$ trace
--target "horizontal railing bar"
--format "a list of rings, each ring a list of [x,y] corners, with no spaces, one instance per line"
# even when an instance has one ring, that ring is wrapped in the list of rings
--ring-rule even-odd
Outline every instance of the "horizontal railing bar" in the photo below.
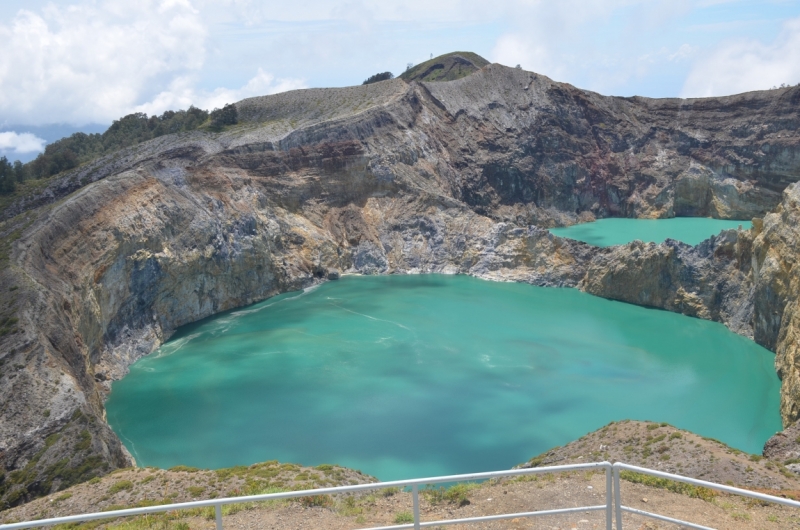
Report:
[[[592,511],[606,511],[607,505],[598,505],[596,506],[589,506],[538,511],[532,512],[523,512],[515,514],[503,514],[488,516],[482,516],[450,520],[445,520],[426,522],[421,522],[420,526],[424,527],[449,525],[463,523],[469,523],[490,521],[507,519],[517,517],[534,517]]]
[[[612,467],[628,470],[675,481],[709,488],[756,499],[762,500],[793,507],[800,507],[800,502],[779,497],[734,487],[682,476],[655,470],[644,468],[622,463],[615,463]]]
[[[598,505],[596,506],[590,506],[558,509],[529,512],[523,512],[508,514],[500,514],[496,515],[434,521],[420,522],[420,527],[441,526],[465,523],[470,523],[483,522],[524,517],[533,517],[574,513],[578,512],[599,511],[606,511],[607,505]],[[414,528],[414,522],[409,524],[377,527],[362,529],[360,530],[399,530],[403,529]]]
[[[521,476],[557,472],[611,468],[611,464],[607,462],[598,462],[546,467],[508,470],[402,480],[287,492],[197,501],[85,514],[0,525],[0,530],[9,530],[40,527],[56,524],[157,513],[175,510],[210,507],[231,504],[268,501],[310,496],[356,492],[408,486],[433,484],[445,482],[458,482],[515,476]]]
[[[636,514],[647,517],[684,526],[700,530],[716,530],[714,528],[700,525],[677,519],[672,518],[665,516],[625,506],[621,506],[621,510],[625,512]]]

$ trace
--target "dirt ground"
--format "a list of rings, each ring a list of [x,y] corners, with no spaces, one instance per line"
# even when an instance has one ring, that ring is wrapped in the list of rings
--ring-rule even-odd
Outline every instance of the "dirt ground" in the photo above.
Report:
[[[186,469],[161,470],[149,468],[124,470],[0,513],[0,523],[124,508],[219,497],[372,482],[376,479],[339,466],[319,466],[315,468],[269,462],[252,466],[213,471]],[[800,480],[781,463],[737,451],[717,442],[666,425],[643,422],[621,422],[607,426],[561,448],[553,449],[521,466],[532,467],[598,460],[615,460],[793,498],[799,497]],[[423,492],[420,496],[421,520],[430,521],[605,504],[605,474],[583,471],[535,475],[467,485],[445,491]],[[238,504],[225,508],[223,520],[225,529],[353,529],[407,523],[412,512],[411,493],[392,489],[354,495],[262,503]],[[741,497],[653,482],[642,483],[642,476],[627,475],[621,483],[623,505],[719,529],[781,529],[800,528],[800,509],[757,502]],[[530,518],[516,517],[500,521],[446,526],[450,528],[491,529],[605,529],[605,514],[601,511],[582,511],[576,514]],[[212,509],[194,510],[75,526],[70,528],[167,529],[215,529]],[[678,526],[626,513],[623,518],[625,529],[672,529]]]
[[[530,481],[512,481],[485,485],[470,492],[468,505],[462,506],[452,503],[433,505],[423,498],[421,502],[421,517],[423,521],[435,521],[450,518],[460,518],[587,505],[605,504],[605,476],[600,474],[575,473],[570,476],[553,476]],[[800,510],[775,506],[765,506],[729,496],[717,496],[710,502],[641,485],[623,482],[621,487],[624,505],[661,514],[714,528],[735,530],[800,528]],[[315,528],[341,529],[370,527],[395,524],[399,513],[411,513],[412,502],[410,493],[399,493],[388,497],[380,497],[360,507],[361,513],[347,514],[324,508],[305,508],[295,502],[270,509],[255,509],[239,512],[223,519],[225,529],[264,529],[289,530]],[[605,529],[605,512],[582,512],[578,514],[531,518],[518,517],[503,521],[447,526],[458,529],[560,529]],[[624,529],[676,529],[681,527],[626,513],[623,518]],[[214,529],[213,521],[194,518],[187,522],[190,528]]]

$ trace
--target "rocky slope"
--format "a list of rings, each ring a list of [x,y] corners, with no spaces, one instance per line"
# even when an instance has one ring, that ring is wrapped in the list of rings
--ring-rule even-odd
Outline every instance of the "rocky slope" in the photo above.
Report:
[[[1,501],[11,505],[130,463],[130,457],[104,420],[103,400],[110,381],[123,376],[131,363],[159,346],[178,326],[212,314],[322,281],[343,271],[371,274],[440,272],[581,288],[599,295],[717,320],[776,351],[783,387],[782,413],[787,424],[797,418],[800,388],[795,362],[796,248],[797,187],[800,147],[798,110],[800,87],[701,100],[658,100],[604,97],[521,70],[492,64],[463,79],[439,83],[407,83],[400,79],[356,87],[303,90],[238,102],[240,124],[220,133],[194,132],[158,138],[79,168],[5,210],[0,232],[9,255],[0,274],[4,333],[0,338],[0,465],[6,470],[0,482]],[[552,236],[543,227],[608,216],[667,217],[678,215],[708,215],[724,218],[762,218],[753,232],[726,232],[694,248],[675,242],[601,249]]]

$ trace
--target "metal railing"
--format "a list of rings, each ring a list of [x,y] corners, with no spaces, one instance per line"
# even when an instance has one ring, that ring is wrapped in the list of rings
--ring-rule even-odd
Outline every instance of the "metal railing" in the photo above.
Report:
[[[714,530],[713,528],[629,507],[622,504],[620,488],[620,472],[625,470],[697,486],[759,500],[792,507],[800,508],[800,502],[780,497],[760,493],[683,476],[635,466],[618,462],[612,465],[614,478],[614,492],[617,530],[622,530],[622,512],[631,513],[700,530]]]
[[[296,491],[178,503],[45,519],[0,525],[0,530],[11,530],[42,527],[53,525],[158,513],[195,508],[215,507],[216,530],[222,530],[222,506],[231,504],[270,501],[331,494],[343,494],[391,488],[411,488],[413,508],[413,523],[376,527],[363,530],[392,530],[411,529],[418,530],[425,527],[484,522],[515,518],[560,515],[582,512],[604,511],[607,530],[614,530],[614,521],[618,530],[623,530],[622,512],[625,512],[702,530],[714,530],[709,527],[622,505],[620,485],[620,471],[625,470],[729,493],[792,507],[800,508],[800,502],[715,483],[621,463],[600,462],[510,470],[374,483]],[[419,487],[441,483],[449,483],[573,471],[592,471],[603,470],[606,476],[606,504],[493,515],[432,521],[420,521]]]

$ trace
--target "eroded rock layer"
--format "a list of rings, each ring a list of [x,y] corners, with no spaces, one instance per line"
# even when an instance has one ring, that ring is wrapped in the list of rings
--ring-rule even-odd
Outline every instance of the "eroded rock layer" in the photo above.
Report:
[[[132,362],[156,349],[179,325],[349,272],[368,274],[439,272],[580,288],[598,295],[716,320],[776,351],[779,374],[784,378],[782,412],[787,424],[800,414],[800,377],[797,371],[797,275],[794,271],[799,189],[788,185],[800,176],[799,87],[702,100],[603,97],[523,70],[490,65],[467,77],[446,83],[411,83],[395,80],[358,87],[298,91],[238,102],[241,124],[221,133],[197,132],[159,138],[80,168],[6,210],[3,233],[17,237],[7,265],[0,273],[0,289],[17,317],[15,332],[1,337],[0,465],[7,471],[0,484],[3,502],[11,505],[131,462],[129,456],[104,420],[103,400],[111,381],[123,376]],[[759,218],[752,232],[728,231],[694,248],[672,241],[659,245],[637,243],[605,250],[553,236],[544,228],[610,216],[663,218],[678,215],[703,215],[736,219]]]

